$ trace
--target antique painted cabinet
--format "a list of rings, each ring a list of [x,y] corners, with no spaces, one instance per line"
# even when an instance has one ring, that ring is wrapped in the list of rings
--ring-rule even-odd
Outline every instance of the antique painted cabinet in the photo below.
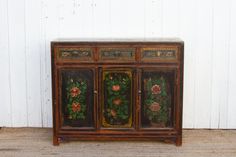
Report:
[[[61,141],[77,139],[82,140],[155,140],[175,143],[179,147],[182,143],[182,114],[183,92],[183,59],[184,45],[182,41],[177,39],[157,39],[153,40],[136,40],[130,41],[126,40],[112,41],[53,41],[51,44],[52,82],[53,96],[53,144],[58,145]]]

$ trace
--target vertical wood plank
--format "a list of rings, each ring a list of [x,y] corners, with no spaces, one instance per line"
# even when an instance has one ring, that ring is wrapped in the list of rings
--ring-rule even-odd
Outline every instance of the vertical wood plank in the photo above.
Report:
[[[197,18],[195,19],[197,22],[197,31],[198,33],[196,34],[197,38],[196,49],[195,57],[196,61],[195,82],[195,97],[194,101],[196,106],[195,107],[195,119],[194,123],[196,128],[210,128],[211,94],[212,64],[212,42],[213,34],[212,30],[213,24],[213,13],[212,0],[198,0],[197,3]]]
[[[41,78],[40,71],[40,54],[41,49],[40,44],[41,23],[40,17],[41,19],[41,4],[40,0],[35,0],[33,1],[29,0],[25,0],[25,30],[26,38],[25,36],[26,46],[26,69],[27,91],[27,100],[28,108],[27,112],[28,118],[28,126],[33,127],[40,127],[42,126],[41,107],[41,93],[40,91],[41,85],[40,76]]]
[[[219,0],[215,0],[213,4],[214,9],[213,22],[213,38],[214,36],[213,43],[213,56],[212,83],[212,95],[211,118],[211,128],[226,128],[227,124],[227,118],[228,90],[228,74],[229,52],[229,37],[230,31],[229,33],[230,15],[230,5],[229,0],[223,1]]]
[[[26,99],[27,97],[27,91],[26,86],[27,80],[26,76],[25,43],[25,13],[24,15],[25,7],[25,1],[13,0],[9,0],[8,3],[9,26],[9,43],[10,65],[10,76],[11,74],[10,83],[11,87],[12,109],[12,123],[14,127],[23,126],[27,126],[28,121],[27,112],[28,107]]]
[[[9,41],[8,32],[9,31],[8,24],[8,4],[7,0],[0,0],[0,27],[1,25],[0,34],[0,60],[0,69],[1,73],[0,80],[0,98],[1,102],[0,119],[0,126],[5,126],[9,127],[12,126],[11,121],[11,99],[10,80],[10,73],[9,53],[9,49],[8,44],[9,46],[8,39]]]
[[[111,1],[110,4],[110,11],[111,35],[112,38],[118,38],[125,37],[127,32],[126,28],[128,28],[124,25],[129,25],[130,24],[128,19],[129,13],[130,10],[128,9],[127,5],[124,5],[126,0],[121,0],[119,1]],[[130,0],[126,1],[128,2]],[[122,7],[122,12],[121,10]],[[121,25],[122,23],[123,25]],[[127,36],[128,38],[128,35]]]
[[[42,37],[43,43],[42,42],[43,49],[41,55],[41,86],[42,106],[42,119],[43,127],[52,127],[52,98],[51,77],[51,60],[50,43],[53,39],[54,40],[59,37],[59,1],[55,0],[47,1],[48,0],[43,0],[42,3],[42,23],[43,29],[41,30],[45,33],[43,33],[41,39]]]
[[[137,37],[139,38],[144,36],[144,11],[143,4],[144,6],[144,1],[129,0],[121,0],[119,1],[111,1],[110,10],[111,30],[111,36],[117,38],[132,38]]]
[[[194,121],[195,123],[195,72],[195,68],[196,60],[195,62],[196,47],[197,37],[196,39],[197,31],[197,27],[196,23],[197,13],[196,1],[194,0],[180,0],[180,36],[185,43],[184,70],[184,98],[183,103],[184,101],[183,114],[183,127],[188,128],[194,128],[195,126]]]
[[[230,42],[229,61],[229,85],[228,104],[228,115],[227,120],[228,118],[227,128],[231,129],[235,129],[236,127],[236,69],[235,71],[236,63],[236,55],[235,51],[236,39],[236,1],[232,0],[231,0],[230,7],[231,5],[230,24]]]
[[[93,0],[60,0],[58,3],[59,8],[58,12],[59,16],[59,25],[56,27],[59,27],[59,36],[62,38],[91,38],[93,35],[93,9],[94,3],[93,5]]]
[[[180,25],[180,4],[179,0],[164,0],[163,3],[163,15],[162,20],[163,18],[163,37],[179,37]]]
[[[163,10],[162,12],[163,7],[162,6],[163,0],[145,0],[145,6],[144,4],[145,10],[145,38],[152,37],[162,37],[163,33]]]
[[[93,37],[98,38],[107,38],[111,37],[111,28],[110,11],[110,0],[93,0]]]

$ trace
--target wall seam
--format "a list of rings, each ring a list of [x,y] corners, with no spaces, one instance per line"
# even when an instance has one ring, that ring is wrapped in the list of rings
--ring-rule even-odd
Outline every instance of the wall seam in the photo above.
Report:
[[[9,79],[10,96],[10,122],[11,120],[10,124],[11,122],[10,126],[13,127],[13,123],[12,108],[13,104],[12,103],[12,96],[11,85],[12,87],[11,80],[11,62],[10,47],[10,34],[9,25],[10,27],[9,20],[9,5],[8,0],[6,0],[7,6],[7,19],[8,33],[7,31],[8,36],[7,41],[8,39],[8,57],[9,67],[8,65],[9,69],[8,67],[9,75],[8,77]]]

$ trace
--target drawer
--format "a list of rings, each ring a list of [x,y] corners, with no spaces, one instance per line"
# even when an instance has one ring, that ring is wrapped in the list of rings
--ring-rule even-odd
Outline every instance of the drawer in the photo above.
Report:
[[[57,60],[60,61],[71,61],[69,60],[76,61],[74,60],[78,61],[83,62],[89,61],[93,61],[94,52],[94,48],[80,47],[59,47],[57,51]]]
[[[179,57],[178,56],[178,47],[144,47],[146,48],[141,48],[141,61],[145,62],[160,61],[164,61],[162,62],[168,61],[168,62],[170,61],[177,62]]]
[[[121,62],[130,62],[135,61],[135,56],[136,48],[99,48],[98,52],[99,56],[99,61],[112,62],[116,61]]]

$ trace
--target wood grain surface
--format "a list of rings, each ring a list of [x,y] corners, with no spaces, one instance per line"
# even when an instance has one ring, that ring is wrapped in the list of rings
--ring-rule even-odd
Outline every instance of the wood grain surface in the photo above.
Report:
[[[68,157],[72,156],[91,157],[133,157],[137,156],[142,157],[213,157],[236,157],[236,130],[183,130],[183,143],[182,147],[178,147],[160,142],[146,141],[131,141],[82,141],[73,141],[61,143],[60,147],[56,147],[52,145],[52,129],[48,128],[2,128],[0,131],[0,157],[30,157],[34,156],[53,157]]]

